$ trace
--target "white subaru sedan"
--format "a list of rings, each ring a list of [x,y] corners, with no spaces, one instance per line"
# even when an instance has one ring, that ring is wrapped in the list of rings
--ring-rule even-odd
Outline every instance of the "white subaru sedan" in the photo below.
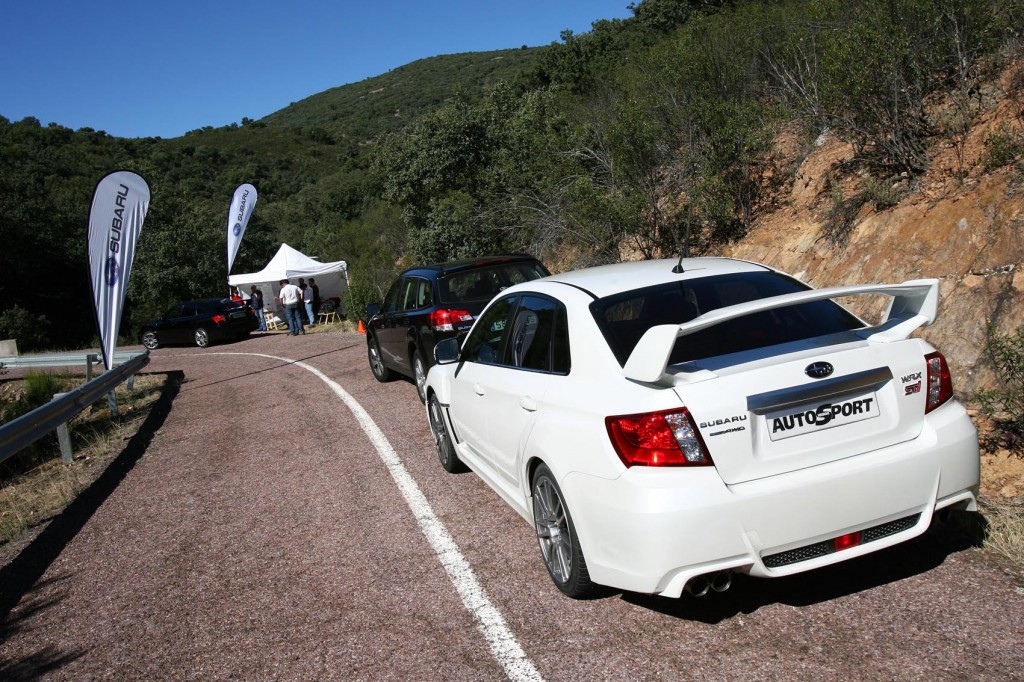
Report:
[[[427,414],[441,463],[450,473],[469,467],[535,528],[542,556],[555,585],[569,597],[588,597],[601,586],[673,597],[728,589],[733,573],[776,578],[861,556],[923,534],[939,510],[976,510],[979,475],[978,435],[963,406],[953,399],[951,378],[944,356],[912,332],[936,319],[938,280],[814,289],[777,270],[750,262],[715,257],[615,264],[561,274],[510,287],[490,302],[462,343],[453,338],[438,344],[427,382]],[[870,326],[831,299],[856,295],[889,296],[888,309],[880,325]]]

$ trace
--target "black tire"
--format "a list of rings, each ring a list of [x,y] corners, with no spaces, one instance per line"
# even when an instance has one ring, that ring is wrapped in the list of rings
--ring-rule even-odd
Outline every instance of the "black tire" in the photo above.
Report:
[[[144,333],[142,336],[142,345],[149,350],[154,350],[160,347],[159,340],[155,332],[150,331]]]
[[[414,348],[412,352],[411,361],[411,365],[413,369],[413,379],[416,386],[418,396],[422,404],[426,404],[426,384],[427,366],[420,351]]]
[[[440,462],[444,470],[449,473],[461,473],[469,470],[466,466],[458,457],[446,425],[440,404],[436,396],[432,394],[429,399],[428,406],[428,421]]]
[[[194,339],[197,346],[201,348],[205,348],[209,346],[211,342],[210,339],[209,334],[206,329],[202,327],[197,327],[194,332]]]
[[[591,581],[575,528],[559,486],[549,468],[542,463],[534,473],[531,485],[533,516],[542,558],[553,581],[560,591],[573,599],[583,599],[597,595],[601,588]]]
[[[375,378],[381,383],[392,381],[395,377],[395,373],[384,365],[377,340],[373,337],[368,337],[367,343],[368,345],[368,359],[371,370]]]

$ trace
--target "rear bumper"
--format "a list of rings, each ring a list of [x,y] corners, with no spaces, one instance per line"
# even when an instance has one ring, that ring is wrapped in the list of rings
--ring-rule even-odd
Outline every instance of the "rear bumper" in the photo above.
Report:
[[[224,340],[237,338],[258,329],[259,324],[255,317],[247,318],[246,319],[233,321],[229,323],[209,328],[209,333],[212,340]]]
[[[922,435],[912,441],[810,468],[727,487],[713,468],[657,470],[636,466],[614,481],[575,472],[566,476],[562,484],[586,556],[591,577],[598,583],[633,591],[678,597],[691,577],[721,570],[733,570],[761,577],[779,577],[842,561],[903,542],[926,531],[937,508],[954,507],[975,510],[979,477],[978,434],[962,406],[952,402],[928,415]],[[869,529],[872,540],[852,548],[791,562],[789,557],[802,555],[795,551],[845,534]],[[779,554],[787,558],[783,565],[777,565]],[[764,557],[776,555],[767,566]]]

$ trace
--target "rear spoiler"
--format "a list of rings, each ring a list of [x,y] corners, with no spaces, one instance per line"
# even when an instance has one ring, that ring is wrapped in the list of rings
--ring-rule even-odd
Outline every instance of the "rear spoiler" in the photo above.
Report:
[[[764,311],[833,298],[866,294],[892,295],[884,322],[878,326],[865,330],[867,341],[885,343],[907,339],[913,331],[934,321],[937,314],[939,293],[937,279],[908,280],[900,284],[859,285],[811,290],[761,299],[713,310],[681,325],[661,325],[650,328],[640,339],[623,368],[623,374],[626,378],[645,383],[656,383],[664,377],[670,355],[677,339],[727,321]]]

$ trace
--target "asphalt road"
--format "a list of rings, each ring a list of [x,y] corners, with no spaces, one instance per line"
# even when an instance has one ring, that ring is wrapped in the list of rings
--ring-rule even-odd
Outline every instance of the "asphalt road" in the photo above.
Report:
[[[531,528],[473,474],[448,475],[439,467],[415,387],[404,380],[379,385],[367,367],[364,336],[325,332],[298,338],[277,334],[206,349],[158,349],[147,372],[183,372],[184,382],[169,394],[101,480],[0,572],[0,679],[648,680],[795,679],[1024,680],[1024,590],[952,528],[839,566],[776,581],[737,578],[727,593],[675,600],[619,592],[583,603],[567,599],[548,581]]]

